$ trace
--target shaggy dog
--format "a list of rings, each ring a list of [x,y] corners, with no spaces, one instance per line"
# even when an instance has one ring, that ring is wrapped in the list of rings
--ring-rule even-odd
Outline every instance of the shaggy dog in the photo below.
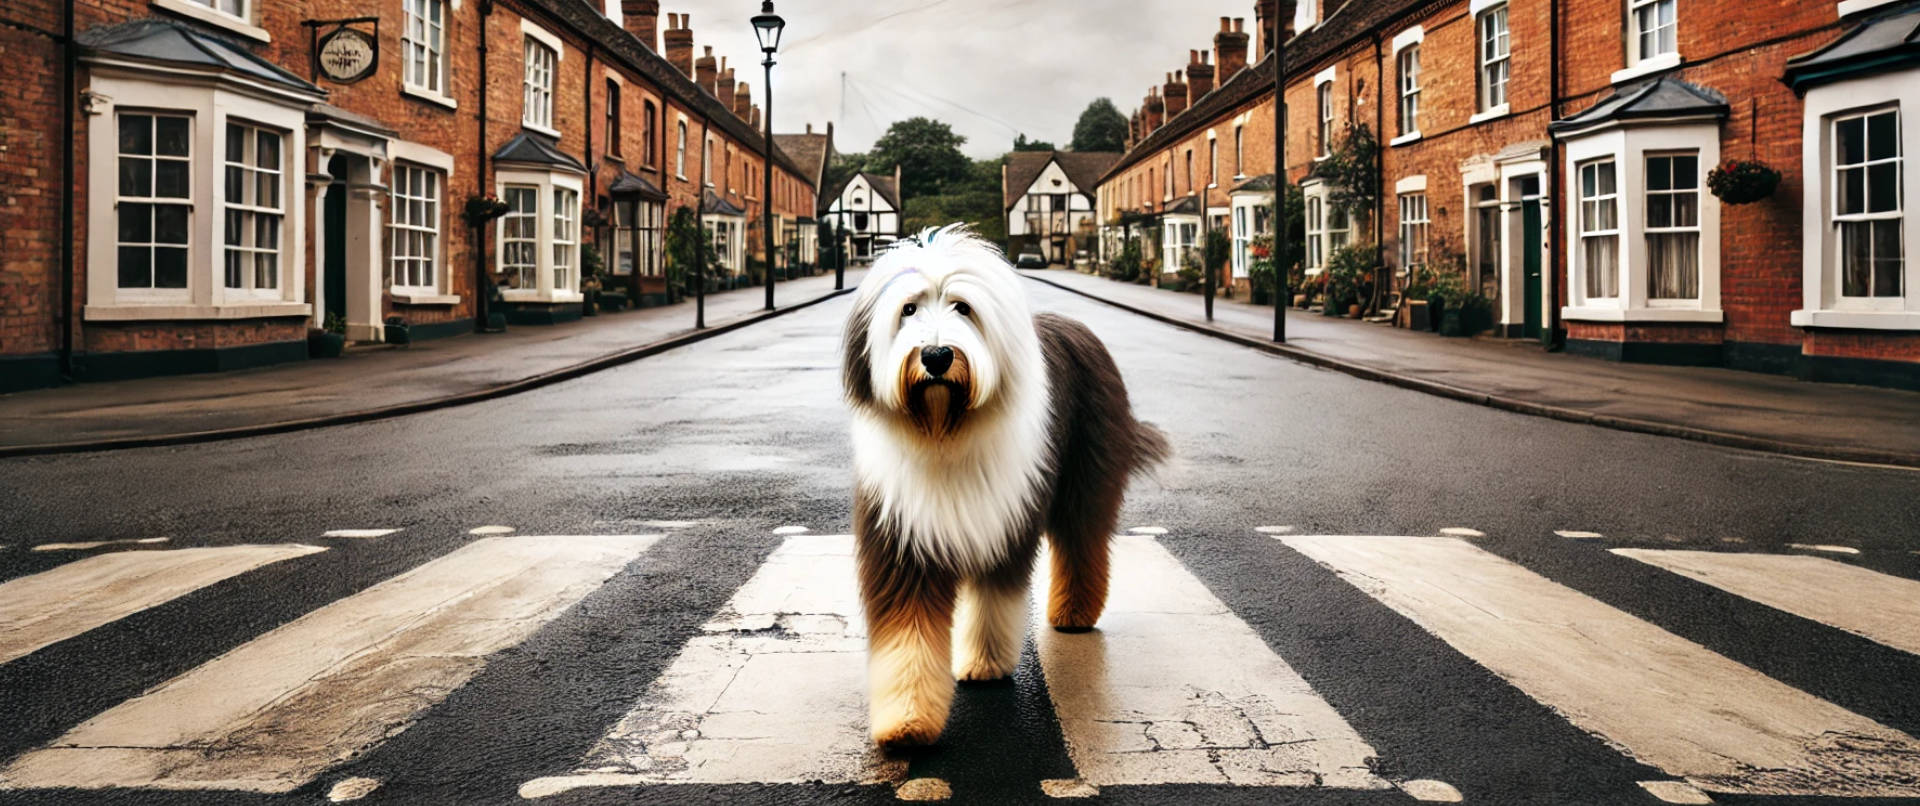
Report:
[[[1134,420],[1121,376],[1103,344],[1083,324],[1054,314],[1031,315],[1021,281],[997,248],[955,224],[905,240],[883,253],[858,289],[845,334],[843,381],[853,412],[852,438],[855,472],[854,526],[859,581],[868,625],[871,734],[880,745],[929,745],[942,735],[957,679],[977,681],[1007,678],[1015,668],[1023,644],[1027,589],[1042,533],[1049,538],[1052,580],[1047,609],[1049,624],[1061,631],[1089,631],[1100,615],[1107,595],[1109,544],[1129,475],[1163,461],[1169,448],[1162,432]]]

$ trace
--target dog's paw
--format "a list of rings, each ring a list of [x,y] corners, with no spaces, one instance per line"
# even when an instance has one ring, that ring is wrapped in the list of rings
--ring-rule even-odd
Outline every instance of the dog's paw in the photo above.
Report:
[[[870,735],[876,744],[884,748],[907,748],[928,746],[937,742],[944,730],[944,725],[922,717],[910,717],[886,724],[875,723]]]
[[[980,657],[957,659],[954,668],[955,679],[964,682],[981,682],[1001,680],[1011,677],[1018,659],[1010,661],[999,661],[981,655]]]

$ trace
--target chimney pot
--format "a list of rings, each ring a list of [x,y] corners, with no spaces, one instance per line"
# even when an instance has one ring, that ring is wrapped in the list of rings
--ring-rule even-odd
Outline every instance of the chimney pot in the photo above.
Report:
[[[811,122],[807,122],[805,128],[805,134],[813,134],[813,125]]]
[[[705,89],[708,93],[717,97],[717,87],[718,73],[711,46],[705,46],[703,55],[694,61],[694,76],[696,84]]]
[[[686,76],[690,77],[694,75],[694,61],[692,45],[692,33],[689,26],[689,14],[669,14],[669,28],[664,34],[664,42],[663,51],[667,61]]]
[[[1217,85],[1224,85],[1246,66],[1248,58],[1247,51],[1248,35],[1239,29],[1241,20],[1236,17],[1232,31],[1224,30],[1215,35],[1214,40]]]
[[[652,52],[660,52],[658,33],[659,0],[622,0],[621,4],[623,27],[633,35]]]

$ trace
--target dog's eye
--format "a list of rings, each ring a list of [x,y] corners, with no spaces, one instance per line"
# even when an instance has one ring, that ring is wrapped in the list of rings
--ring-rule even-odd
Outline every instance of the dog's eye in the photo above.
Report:
[[[908,303],[902,308],[901,316],[906,317],[914,315],[917,310],[917,305],[913,303]]]
[[[955,310],[958,315],[965,317],[970,317],[971,313],[971,309],[969,305],[963,301],[955,302]]]

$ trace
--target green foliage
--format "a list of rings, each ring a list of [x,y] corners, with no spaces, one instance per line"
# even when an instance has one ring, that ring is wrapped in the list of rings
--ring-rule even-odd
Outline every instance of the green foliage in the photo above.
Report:
[[[820,191],[824,195],[831,195],[836,191],[855,174],[868,169],[868,155],[864,153],[840,153],[836,152],[827,166],[823,180],[824,184]],[[885,169],[891,172],[891,165]]]
[[[344,334],[346,325],[344,318],[339,312],[330,312],[324,317],[323,328],[326,332],[336,334]]]
[[[1430,247],[1428,264],[1418,272],[1425,284],[1425,296],[1431,304],[1444,308],[1458,308],[1467,295],[1465,272],[1465,257],[1447,242],[1437,242]],[[1410,290],[1407,296],[1414,296]]]
[[[1379,145],[1367,126],[1363,124],[1348,128],[1344,138],[1314,170],[1314,175],[1328,182],[1328,204],[1348,211],[1357,219],[1363,219],[1370,214],[1376,202],[1380,180],[1377,160]]]
[[[1204,266],[1213,272],[1217,283],[1218,273],[1221,268],[1231,262],[1232,242],[1225,228],[1214,228],[1208,230],[1204,238],[1203,249]]]
[[[1273,255],[1273,238],[1269,235],[1261,235],[1250,240],[1249,248],[1248,276],[1251,289],[1257,294],[1270,294],[1274,292],[1276,276]]]
[[[583,282],[597,278],[604,271],[604,261],[600,251],[597,246],[591,243],[581,245],[581,278]]]
[[[1102,97],[1090,102],[1080,116],[1074,127],[1071,151],[1123,151],[1128,131],[1127,119],[1108,98]]]
[[[1002,206],[1000,183],[1000,159],[970,161],[964,180],[953,182],[941,193],[907,197],[903,202],[903,232],[914,233],[927,226],[942,226],[956,222],[966,221],[979,236],[995,243],[1002,243],[1006,237],[1006,223]]]
[[[670,286],[685,286],[690,281],[693,271],[699,264],[699,252],[703,233],[692,208],[683,206],[677,209],[670,219],[665,236],[665,250],[667,258],[666,274]],[[712,258],[709,254],[709,264]]]
[[[1375,247],[1371,244],[1350,244],[1336,250],[1328,257],[1326,269],[1328,288],[1328,304],[1342,308],[1359,300],[1363,287],[1375,269]]]
[[[879,165],[890,171],[896,164],[901,170],[902,195],[907,198],[944,193],[950,186],[967,181],[972,162],[959,150],[967,138],[954,133],[948,124],[925,117],[915,117],[893,123],[882,137],[876,141],[866,160],[867,170],[880,172]]]
[[[1057,149],[1050,141],[1030,140],[1023,134],[1018,134],[1013,145],[1013,151],[1035,151],[1050,152]]]
[[[1134,282],[1140,279],[1144,269],[1141,246],[1139,239],[1129,238],[1124,240],[1119,253],[1112,262],[1108,270],[1109,278],[1126,282]]]

